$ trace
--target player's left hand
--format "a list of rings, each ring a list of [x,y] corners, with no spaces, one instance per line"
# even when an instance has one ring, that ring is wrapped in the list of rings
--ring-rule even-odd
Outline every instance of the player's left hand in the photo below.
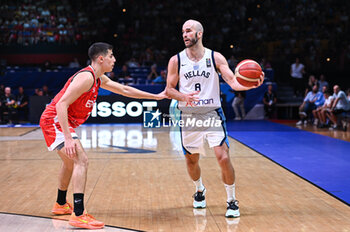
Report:
[[[265,74],[263,71],[261,75],[260,74],[260,79],[258,80],[258,84],[252,87],[252,88],[256,88],[262,85],[264,81]]]

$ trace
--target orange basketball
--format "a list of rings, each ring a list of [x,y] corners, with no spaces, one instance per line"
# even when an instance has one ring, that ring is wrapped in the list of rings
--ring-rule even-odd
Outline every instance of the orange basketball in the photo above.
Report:
[[[261,73],[262,75],[262,70],[260,66],[256,61],[249,59],[245,59],[238,64],[235,70],[235,73],[237,81],[242,85],[246,87],[251,87],[257,85],[258,85],[258,81],[260,78]]]

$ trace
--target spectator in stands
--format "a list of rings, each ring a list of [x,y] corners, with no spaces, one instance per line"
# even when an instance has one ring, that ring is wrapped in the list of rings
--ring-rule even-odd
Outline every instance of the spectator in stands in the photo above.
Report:
[[[132,78],[130,73],[128,69],[128,66],[125,64],[124,64],[121,71],[118,75],[118,80],[120,83],[129,84],[133,84],[134,82],[133,78]]]
[[[265,113],[265,117],[269,118],[270,119],[275,117],[275,108],[277,101],[277,96],[275,92],[274,93],[272,84],[269,84],[268,86],[268,90],[265,92],[263,100]]]
[[[105,74],[112,80],[117,82],[118,80],[118,79],[115,74],[114,71],[110,72]]]
[[[118,74],[118,78],[122,78],[127,79],[131,78],[130,72],[129,71],[127,65],[124,64],[122,67],[122,69]]]
[[[43,90],[39,88],[36,88],[33,96],[43,96]]]
[[[0,101],[1,115],[1,121],[4,122],[5,116],[6,113],[8,116],[8,121],[11,125],[12,124],[15,117],[16,111],[16,105],[15,96],[11,93],[11,89],[10,87],[6,87],[5,90],[5,92]]]
[[[330,112],[327,112],[327,115],[330,120],[333,124],[331,128],[329,129],[334,129],[338,128],[338,115],[344,112],[346,112],[350,110],[350,104],[344,91],[342,91],[338,85],[335,85],[333,88],[334,92],[333,96],[334,100]]]
[[[329,86],[328,82],[327,82],[324,74],[321,74],[320,77],[319,81],[318,79],[319,88],[322,89],[323,89],[324,86],[326,86],[328,90]]]
[[[152,84],[166,84],[167,71],[165,70],[161,70],[161,72],[159,76],[152,81]]]
[[[321,103],[323,104],[321,100],[323,98],[323,94],[322,93],[318,91],[318,86],[316,83],[313,87],[312,91],[309,92],[304,99],[304,100],[300,107],[299,106],[299,111],[300,121],[298,121],[296,125],[308,124],[307,123],[307,117],[311,116],[312,110],[316,109],[317,107],[321,105]]]
[[[245,118],[246,114],[244,106],[244,102],[246,94],[245,91],[234,91],[235,95],[234,99],[232,103],[232,107],[233,107],[235,113],[235,117],[234,120],[242,120]],[[239,110],[240,108],[240,112]]]
[[[50,61],[48,60],[46,60],[43,65],[42,67],[42,71],[45,71],[43,72],[47,71],[51,71],[53,67]]]
[[[329,92],[328,88],[329,87],[325,85],[321,88],[320,88],[322,93]]]
[[[68,67],[71,68],[80,68],[81,67],[79,62],[77,58],[75,57],[73,61],[69,63]]]
[[[159,76],[157,72],[157,66],[158,65],[154,64],[151,66],[151,70],[150,72],[147,76],[147,80],[149,81],[153,81],[155,78]]]
[[[316,75],[310,75],[308,81],[304,94],[304,98],[310,90],[311,92],[312,90],[314,85],[318,83],[318,81],[315,76]]]
[[[43,96],[45,96],[52,97],[53,95],[51,91],[49,91],[49,89],[47,85],[43,85],[42,90]]]
[[[300,62],[299,58],[296,58],[296,62],[291,65],[290,73],[291,77],[291,82],[293,86],[294,92],[294,96],[300,96],[301,94],[301,92],[304,86],[303,74],[305,73],[305,66],[301,63]]]
[[[323,93],[325,101],[323,105],[312,111],[314,118],[314,125],[318,126],[318,127],[322,128],[326,126],[326,112],[330,110],[333,102],[333,95],[332,97],[329,91],[327,91],[323,92]]]
[[[127,63],[128,67],[131,68],[136,68],[140,66],[140,65],[137,61],[135,57],[132,57]]]
[[[350,89],[348,89],[347,92],[347,96],[349,103],[350,101]]]
[[[261,63],[259,63],[261,67],[263,70],[266,69],[271,69],[272,67],[269,61],[267,60],[265,60],[267,59],[263,57],[260,62]]]
[[[22,86],[21,85],[18,89],[18,93],[16,97],[17,108],[18,116],[18,120],[21,121],[27,121],[28,119],[29,108],[28,107],[29,100],[28,96],[24,93],[24,90]]]

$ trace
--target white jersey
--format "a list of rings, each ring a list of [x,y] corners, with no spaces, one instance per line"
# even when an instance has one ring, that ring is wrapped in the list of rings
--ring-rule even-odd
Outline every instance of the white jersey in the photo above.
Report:
[[[209,49],[205,48],[205,53],[201,60],[197,62],[191,61],[187,56],[185,49],[177,55],[178,57],[179,81],[179,91],[186,94],[191,93],[196,91],[200,91],[198,95],[200,101],[192,103],[192,107],[183,101],[179,101],[178,108],[182,111],[186,113],[206,113],[216,109],[221,108],[220,92],[219,77],[216,69],[213,51]]]

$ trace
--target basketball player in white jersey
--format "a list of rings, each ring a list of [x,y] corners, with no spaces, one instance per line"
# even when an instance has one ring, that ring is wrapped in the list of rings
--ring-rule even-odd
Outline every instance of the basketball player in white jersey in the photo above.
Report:
[[[253,87],[244,87],[238,83],[235,76],[229,67],[227,61],[222,54],[213,51],[204,47],[202,43],[203,33],[203,28],[200,22],[193,20],[187,20],[182,27],[182,35],[186,48],[181,52],[171,58],[168,65],[167,89],[167,95],[172,98],[178,100],[178,107],[181,112],[181,120],[194,120],[198,121],[203,120],[213,119],[208,127],[201,127],[202,124],[196,124],[200,127],[181,127],[181,134],[182,146],[186,158],[187,170],[196,187],[196,191],[193,204],[193,208],[206,208],[205,196],[206,190],[202,182],[199,164],[199,154],[203,149],[204,142],[206,141],[211,149],[213,148],[222,172],[222,177],[227,193],[227,206],[226,217],[240,217],[238,202],[235,196],[235,173],[229,155],[229,145],[226,132],[225,117],[221,108],[220,91],[218,72],[222,74],[223,79],[235,90],[248,90],[260,86],[265,78],[263,73],[258,85]],[[179,84],[179,90],[175,89]]]

